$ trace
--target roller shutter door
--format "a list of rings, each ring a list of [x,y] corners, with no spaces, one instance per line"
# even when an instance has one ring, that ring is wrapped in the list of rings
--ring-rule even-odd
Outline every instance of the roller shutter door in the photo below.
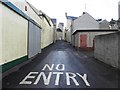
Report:
[[[28,49],[29,47],[28,51],[29,55],[27,56],[30,58],[36,55],[41,52],[41,32],[40,28],[33,24],[34,23],[29,22],[29,44]]]

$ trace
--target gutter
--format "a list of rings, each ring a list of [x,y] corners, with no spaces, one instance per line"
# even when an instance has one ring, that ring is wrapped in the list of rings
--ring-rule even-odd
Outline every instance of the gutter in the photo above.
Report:
[[[76,31],[71,34],[74,35],[78,32],[116,32],[120,30],[117,29],[88,29],[84,30],[76,30]]]

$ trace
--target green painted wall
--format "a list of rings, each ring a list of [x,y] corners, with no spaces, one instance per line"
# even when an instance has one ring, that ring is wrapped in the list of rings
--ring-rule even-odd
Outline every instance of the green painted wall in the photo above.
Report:
[[[17,65],[18,65],[26,61],[27,59],[28,61],[28,56],[24,56],[24,57],[19,58],[15,60],[13,60],[10,62],[6,63],[2,65],[0,65],[0,68],[3,68],[1,69],[0,70],[3,70],[1,71],[0,72],[4,72],[16,66]]]

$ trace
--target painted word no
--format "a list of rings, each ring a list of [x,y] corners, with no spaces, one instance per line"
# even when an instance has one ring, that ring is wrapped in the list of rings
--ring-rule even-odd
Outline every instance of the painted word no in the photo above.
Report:
[[[42,71],[46,71],[44,70],[48,68],[51,72],[54,68],[55,64],[52,64],[51,66],[47,64],[45,64],[42,70]],[[64,71],[65,69],[65,68],[64,64],[57,64],[56,69],[58,71]]]

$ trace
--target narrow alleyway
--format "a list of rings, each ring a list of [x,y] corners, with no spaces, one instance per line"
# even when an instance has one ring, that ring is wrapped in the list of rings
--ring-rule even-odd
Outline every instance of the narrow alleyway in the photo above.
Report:
[[[43,52],[36,57],[29,63],[21,68],[16,72],[12,73],[8,76],[6,76],[3,80],[3,88],[117,88],[118,86],[118,73],[116,69],[109,66],[99,61],[94,59],[93,54],[93,53],[85,51],[82,50],[78,51],[72,47],[69,43],[62,41],[57,41],[56,43],[51,45],[42,51]]]

